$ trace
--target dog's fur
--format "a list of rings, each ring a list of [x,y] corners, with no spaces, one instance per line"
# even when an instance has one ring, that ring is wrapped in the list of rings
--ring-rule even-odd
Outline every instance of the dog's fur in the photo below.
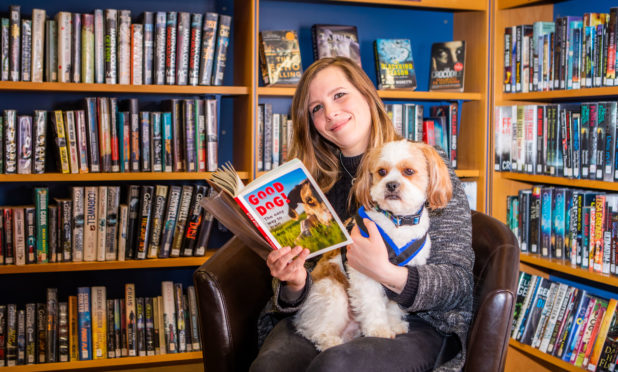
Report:
[[[409,215],[417,213],[424,205],[431,209],[444,208],[452,196],[452,186],[447,168],[437,151],[429,145],[402,140],[388,143],[369,152],[362,162],[358,171],[356,198],[366,209],[368,215],[400,247],[414,239],[421,238],[429,230],[429,218],[427,208],[423,209],[419,224],[398,227],[383,214],[372,208],[376,205],[396,215]],[[326,253],[319,261],[312,273],[313,284],[306,300],[301,307],[294,320],[298,332],[315,344],[319,351],[340,344],[360,335],[391,338],[408,331],[408,324],[405,318],[406,314],[397,303],[388,299],[381,284],[348,266],[347,277],[338,250]],[[424,265],[429,257],[431,243],[428,235],[425,246],[407,265]]]
[[[301,232],[295,241],[299,241],[302,237],[309,235],[311,228],[320,225],[329,225],[333,218],[326,204],[317,196],[317,192],[308,180],[305,180],[294,187],[287,196],[289,209],[288,213],[291,218],[297,220],[299,216],[295,209],[302,203],[307,217],[301,223]]]

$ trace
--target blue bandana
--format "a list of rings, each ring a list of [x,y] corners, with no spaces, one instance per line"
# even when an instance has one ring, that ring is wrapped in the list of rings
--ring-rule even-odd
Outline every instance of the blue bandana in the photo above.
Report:
[[[398,247],[377,223],[376,225],[384,241],[387,248],[390,262],[399,266],[404,266],[418,254],[425,245],[427,238],[427,233],[423,235],[423,237],[419,239],[413,240],[401,247]],[[363,217],[373,221],[367,214],[364,207],[360,207],[355,217],[356,222],[363,237],[368,238],[369,236],[367,229],[363,222]]]

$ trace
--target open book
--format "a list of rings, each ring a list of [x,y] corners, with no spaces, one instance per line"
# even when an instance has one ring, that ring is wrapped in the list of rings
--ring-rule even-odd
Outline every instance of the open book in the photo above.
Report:
[[[310,250],[309,258],[316,256],[330,250],[350,244],[352,240],[327,199],[300,160],[294,159],[261,176],[245,186],[232,166],[227,164],[217,170],[208,182],[219,192],[214,196],[202,200],[202,206],[245,243],[264,258],[271,250],[267,248],[278,249],[287,246],[301,246]]]

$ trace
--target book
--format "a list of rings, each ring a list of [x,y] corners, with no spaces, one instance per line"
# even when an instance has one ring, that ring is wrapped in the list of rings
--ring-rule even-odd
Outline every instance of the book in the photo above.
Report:
[[[229,43],[231,23],[232,23],[232,17],[228,15],[219,15],[219,24],[217,32],[217,41],[214,56],[212,79],[212,85],[218,86],[223,84],[223,80],[227,57],[227,51]]]
[[[334,25],[314,24],[312,27],[313,48],[315,60],[327,57],[334,57],[338,56],[347,57],[355,61],[361,67],[360,48],[357,29],[354,25]]]
[[[261,31],[259,35],[260,41],[260,64],[262,73],[262,77],[265,85],[284,84],[297,84],[302,74],[302,68],[301,57],[297,32],[293,30],[275,30],[273,31]]]
[[[227,205],[227,211],[223,214],[221,208],[210,207],[209,198],[205,198],[204,208],[211,213],[228,228],[241,238],[249,234],[255,234],[257,229],[265,241],[275,250],[287,246],[301,246],[310,250],[309,258],[349,244],[351,244],[351,238],[326,198],[300,160],[294,159],[267,173],[245,186],[232,166],[227,164],[214,173],[209,183],[226,194],[218,199]],[[248,218],[256,228],[251,232],[244,231],[247,224],[238,223]],[[313,198],[311,209],[303,202]]]
[[[417,85],[415,68],[412,51],[411,43],[409,39],[377,39],[374,43],[374,47],[376,62],[379,89],[408,89],[415,90]]]
[[[463,91],[464,85],[465,51],[465,41],[452,41],[448,42],[432,43],[431,55],[430,91],[443,89],[452,90]]]

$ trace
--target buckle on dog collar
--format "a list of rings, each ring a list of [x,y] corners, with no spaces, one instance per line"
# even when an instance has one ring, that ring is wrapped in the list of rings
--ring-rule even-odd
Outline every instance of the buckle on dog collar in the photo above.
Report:
[[[388,218],[398,227],[405,225],[416,225],[420,223],[421,214],[422,214],[424,207],[423,205],[416,214],[401,216],[395,215],[388,211],[382,209],[378,206],[375,206],[375,210],[383,214]]]

